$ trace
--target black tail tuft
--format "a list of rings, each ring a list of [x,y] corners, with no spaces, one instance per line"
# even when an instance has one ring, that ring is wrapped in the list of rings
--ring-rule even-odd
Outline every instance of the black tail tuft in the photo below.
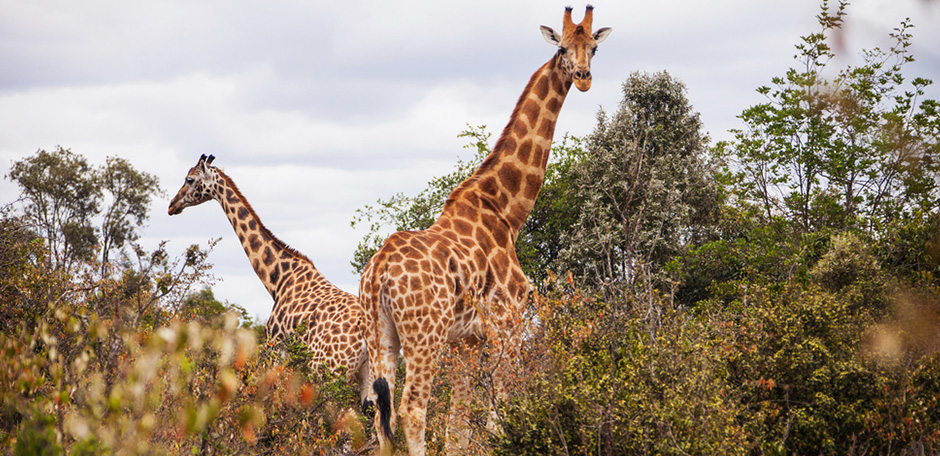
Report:
[[[391,411],[391,399],[389,386],[386,380],[380,377],[374,381],[373,388],[377,396],[376,400],[377,404],[376,405],[379,412],[379,417],[382,430],[390,441],[393,437],[390,425]]]

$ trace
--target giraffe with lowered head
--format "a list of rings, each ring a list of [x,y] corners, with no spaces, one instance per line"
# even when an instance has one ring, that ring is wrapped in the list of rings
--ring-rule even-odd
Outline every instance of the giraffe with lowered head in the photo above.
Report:
[[[287,245],[277,238],[264,226],[256,213],[229,176],[211,164],[215,157],[202,155],[196,165],[187,172],[184,184],[170,203],[168,212],[171,216],[181,213],[184,208],[198,205],[213,199],[219,202],[241,243],[255,272],[274,301],[274,306],[265,326],[266,339],[276,340],[294,332],[299,325],[306,324],[307,331],[299,336],[312,353],[311,365],[323,363],[333,369],[345,367],[351,379],[358,377],[361,395],[364,399],[369,386],[369,372],[367,354],[360,327],[362,309],[356,297],[340,289],[327,280],[307,257]]]
[[[588,6],[581,24],[572,22],[570,6],[565,10],[561,34],[542,25],[543,38],[558,48],[553,57],[532,75],[493,150],[471,177],[462,182],[450,195],[438,220],[427,230],[398,232],[390,236],[364,269],[360,284],[360,301],[363,306],[363,329],[375,380],[371,397],[375,399],[376,413],[375,425],[382,451],[389,451],[397,416],[392,413],[396,364],[400,348],[406,360],[405,384],[398,413],[410,455],[425,454],[426,411],[435,369],[445,344],[463,342],[472,345],[486,339],[487,328],[497,328],[496,335],[516,353],[520,342],[515,328],[530,287],[513,249],[517,236],[532,209],[543,182],[557,117],[572,83],[583,92],[591,87],[590,63],[599,43],[607,37],[611,28],[602,28],[592,33],[593,7]],[[450,454],[468,445],[467,429],[458,421],[457,404],[468,398],[470,387],[465,379],[456,379],[453,390],[446,445]],[[494,383],[498,391],[503,390],[501,369],[494,370]]]

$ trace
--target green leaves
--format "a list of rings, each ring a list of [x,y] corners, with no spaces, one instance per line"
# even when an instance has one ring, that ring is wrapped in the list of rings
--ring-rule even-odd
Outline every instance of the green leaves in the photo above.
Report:
[[[156,176],[138,171],[125,159],[110,156],[104,165],[96,169],[91,167],[85,158],[58,145],[52,153],[41,149],[34,155],[14,163],[7,177],[17,183],[22,191],[23,210],[27,221],[48,244],[54,264],[70,269],[79,262],[91,259],[96,251],[100,252],[102,263],[108,264],[112,250],[120,250],[129,242],[135,241],[138,237],[136,230],[146,222],[151,198],[162,193]],[[101,204],[106,201],[110,203],[102,209]],[[100,226],[93,225],[100,218]]]
[[[666,72],[653,74],[634,73],[623,84],[623,98],[617,111],[611,117],[600,111],[596,130],[586,140],[587,149],[571,167],[568,182],[572,195],[569,199],[575,207],[572,224],[562,232],[562,249],[552,267],[559,271],[571,271],[589,287],[601,289],[608,297],[618,295],[641,279],[659,287],[669,279],[662,274],[665,263],[691,243],[707,238],[714,222],[719,194],[713,177],[713,167],[704,155],[706,141],[698,115],[694,112],[685,95],[685,86]]]
[[[7,177],[17,183],[22,190],[25,218],[41,237],[45,238],[53,255],[51,259],[56,263],[67,267],[75,262],[91,258],[96,240],[91,220],[98,213],[101,192],[93,175],[93,170],[84,158],[58,146],[53,152],[39,151],[33,156],[14,163]]]
[[[111,196],[111,203],[105,210],[100,230],[101,242],[102,262],[108,263],[110,250],[122,248],[127,242],[136,241],[139,236],[135,229],[143,226],[149,216],[148,211],[152,197],[163,194],[157,178],[149,173],[137,171],[127,160],[117,157],[108,157],[105,165],[97,171],[101,188]]]
[[[528,374],[518,393],[513,394],[505,407],[504,434],[496,436],[498,454],[747,454],[749,437],[739,418],[743,410],[733,384],[727,381],[726,359],[734,338],[726,325],[716,325],[714,320],[689,318],[660,301],[657,306],[662,312],[662,319],[650,320],[635,312],[618,312],[616,306],[594,301],[571,289],[534,300],[533,305],[539,309],[538,331],[527,346],[523,360],[532,363],[521,367]]]
[[[768,102],[744,110],[740,116],[748,128],[734,131],[735,140],[731,147],[716,147],[737,175],[742,198],[763,209],[765,218],[782,217],[790,222],[790,228],[799,232],[827,229],[863,229],[873,234],[881,220],[910,216],[914,210],[938,198],[936,158],[939,132],[930,126],[937,122],[934,100],[918,100],[930,80],[916,77],[910,84],[913,90],[904,90],[903,66],[914,59],[909,53],[911,24],[906,20],[889,35],[894,42],[888,51],[877,49],[863,51],[864,64],[841,69],[832,80],[822,76],[835,53],[827,43],[830,35],[838,33],[846,13],[846,3],[842,1],[833,13],[825,1],[818,19],[822,31],[804,37],[797,47],[799,67],[788,70],[785,77],[772,78],[773,87],[762,86],[756,90],[768,98]]]

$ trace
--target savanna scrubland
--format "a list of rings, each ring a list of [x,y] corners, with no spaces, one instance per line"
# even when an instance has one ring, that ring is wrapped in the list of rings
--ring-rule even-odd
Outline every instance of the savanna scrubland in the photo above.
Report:
[[[931,80],[906,74],[913,24],[903,21],[891,34],[891,48],[862,50],[861,65],[834,69],[829,38],[848,14],[842,3],[821,9],[818,30],[799,39],[791,69],[758,89],[766,101],[741,110],[741,126],[727,142],[710,143],[679,76],[666,72],[629,74],[615,111],[599,112],[595,131],[584,137],[557,137],[542,192],[517,242],[517,253],[534,287],[522,324],[527,334],[508,400],[496,405],[499,433],[485,430],[490,366],[469,364],[446,353],[429,408],[428,451],[442,452],[451,376],[477,376],[473,452],[503,454],[933,454],[940,452],[940,187],[940,105],[922,95]],[[370,422],[358,413],[358,392],[342,375],[307,365],[305,347],[296,340],[269,341],[236,303],[219,302],[206,285],[214,239],[175,254],[162,246],[150,252],[134,245],[152,199],[160,191],[157,179],[117,156],[97,168],[66,148],[39,152],[14,163],[5,177],[20,185],[21,199],[3,202],[0,243],[0,448],[14,454],[351,454],[372,452]],[[461,132],[477,155],[434,180],[419,195],[396,195],[361,209],[353,223],[372,228],[353,255],[352,266],[359,271],[389,232],[430,226],[451,189],[473,171],[488,151],[491,134],[483,126]],[[499,340],[491,340],[483,351],[499,350]]]

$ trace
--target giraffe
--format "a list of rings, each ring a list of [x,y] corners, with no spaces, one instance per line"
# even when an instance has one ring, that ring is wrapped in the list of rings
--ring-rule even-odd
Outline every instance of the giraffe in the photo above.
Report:
[[[346,367],[351,381],[357,376],[364,407],[370,405],[364,401],[369,388],[369,366],[360,326],[362,309],[357,298],[333,285],[316,269],[312,261],[277,238],[264,226],[256,213],[229,176],[211,164],[215,157],[202,155],[197,163],[187,174],[183,185],[169,205],[168,212],[170,216],[179,214],[187,207],[198,205],[213,199],[219,202],[236,233],[255,272],[274,301],[274,306],[265,326],[266,339],[275,340],[293,333],[298,326],[306,323],[307,331],[299,336],[313,354],[311,365],[324,363],[332,369]]]
[[[478,169],[449,195],[439,219],[424,231],[405,231],[392,234],[367,264],[360,281],[360,301],[363,306],[363,329],[375,380],[370,395],[376,405],[374,422],[382,451],[389,452],[397,415],[392,413],[395,373],[399,349],[406,360],[406,373],[399,414],[410,455],[424,455],[425,447],[426,412],[435,368],[446,342],[475,344],[484,340],[488,328],[481,311],[499,327],[497,334],[517,353],[520,339],[512,330],[531,287],[521,268],[513,244],[533,207],[543,181],[557,117],[572,83],[583,92],[591,87],[590,62],[598,44],[608,36],[611,28],[602,28],[591,34],[593,7],[588,6],[581,24],[573,24],[570,6],[565,9],[562,34],[542,25],[542,37],[558,48],[553,57],[532,75],[495,147]],[[458,379],[453,389],[447,440],[447,452],[452,453],[468,445],[467,429],[456,423],[456,405],[467,398],[470,387],[467,380]],[[499,392],[504,379],[497,368],[493,378]]]

